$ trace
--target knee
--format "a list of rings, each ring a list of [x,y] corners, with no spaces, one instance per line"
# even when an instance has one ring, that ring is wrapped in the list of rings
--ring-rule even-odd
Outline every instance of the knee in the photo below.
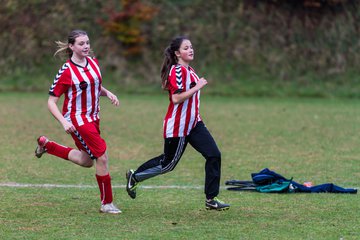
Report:
[[[173,171],[175,168],[174,166],[162,172],[162,174],[168,173]]]
[[[90,160],[86,162],[81,166],[88,168],[90,168],[94,165],[93,160]]]
[[[180,159],[180,157],[176,158],[172,158],[166,159],[162,162],[161,161],[162,174],[170,172],[172,172],[175,168]]]
[[[220,159],[218,160],[221,161],[221,153],[218,149],[216,156],[216,158]]]
[[[83,167],[90,168],[94,165],[94,161],[87,155],[83,155],[81,156],[82,160],[81,158],[81,164],[79,164]]]
[[[212,152],[206,156],[205,157],[206,159],[210,159],[214,160],[221,161],[221,152],[218,150]]]
[[[107,154],[104,154],[98,158],[97,159],[97,163],[103,165],[107,165],[108,163],[108,159]]]
[[[162,165],[161,168],[161,174],[163,174],[168,173],[173,171],[175,167],[174,165],[164,165],[166,166]]]

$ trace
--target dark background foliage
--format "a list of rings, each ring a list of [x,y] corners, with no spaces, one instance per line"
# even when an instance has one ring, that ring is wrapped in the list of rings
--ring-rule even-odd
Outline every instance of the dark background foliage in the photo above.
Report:
[[[48,83],[63,61],[52,56],[56,49],[55,41],[60,40],[65,41],[69,32],[73,29],[81,28],[89,33],[93,50],[100,60],[104,73],[113,76],[109,79],[113,84],[125,88],[133,86],[154,86],[157,90],[160,85],[159,71],[163,55],[163,50],[175,35],[189,35],[196,52],[196,58],[193,64],[199,73],[204,74],[215,87],[212,91],[234,94],[230,89],[237,87],[248,90],[239,92],[240,95],[259,94],[273,95],[275,89],[323,88],[328,92],[347,87],[342,95],[357,96],[357,94],[346,89],[352,89],[359,81],[357,67],[360,63],[359,52],[360,45],[359,34],[359,2],[354,0],[228,0],[224,1],[210,0],[133,0],[107,1],[93,0],[63,1],[41,0],[4,0],[0,7],[0,52],[2,57],[0,61],[1,80],[6,87],[1,88],[21,90],[31,86],[30,90],[43,89],[42,85],[34,84],[34,79],[48,78]],[[319,92],[324,97],[326,93]]]

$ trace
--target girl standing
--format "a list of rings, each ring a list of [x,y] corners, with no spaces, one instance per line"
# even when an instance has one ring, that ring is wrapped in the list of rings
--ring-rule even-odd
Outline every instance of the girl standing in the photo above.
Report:
[[[191,42],[187,37],[175,37],[166,49],[163,65],[161,71],[162,85],[163,89],[168,90],[170,103],[163,123],[164,149],[164,153],[144,163],[135,171],[131,169],[127,171],[126,175],[127,181],[127,192],[132,199],[136,198],[136,189],[139,183],[152,177],[172,171],[176,166],[185,150],[188,143],[206,158],[205,168],[205,191],[206,199],[205,203],[206,209],[223,210],[229,209],[230,205],[221,202],[217,197],[219,191],[221,164],[221,154],[213,138],[207,129],[200,116],[199,110],[200,100],[200,90],[207,84],[207,80],[203,78],[199,78],[189,64],[194,59],[194,51]]]
[[[117,214],[122,212],[113,204],[113,199],[111,181],[108,165],[108,157],[106,151],[106,141],[100,136],[99,99],[100,96],[105,96],[109,98],[113,105],[118,106],[119,104],[118,98],[112,93],[102,86],[102,79],[100,70],[97,59],[90,56],[91,51],[89,38],[86,32],[82,30],[74,30],[69,34],[67,43],[57,41],[58,49],[54,55],[65,52],[69,58],[63,66],[59,70],[49,91],[48,108],[52,114],[62,125],[66,133],[71,134],[78,149],[67,147],[50,140],[44,136],[40,136],[37,140],[38,144],[35,151],[35,155],[39,158],[45,153],[51,154],[79,165],[83,167],[92,167],[95,160],[96,178],[100,191],[101,205],[100,212],[107,213]],[[57,105],[59,98],[64,94],[64,100],[62,114]]]

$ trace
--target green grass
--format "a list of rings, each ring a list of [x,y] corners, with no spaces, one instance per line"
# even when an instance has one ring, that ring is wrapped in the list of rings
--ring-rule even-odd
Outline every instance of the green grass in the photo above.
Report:
[[[206,124],[212,133],[222,152],[222,186],[220,198],[231,204],[231,210],[224,212],[205,211],[203,189],[156,189],[140,188],[136,200],[129,199],[123,187],[114,187],[115,203],[122,209],[123,214],[116,216],[99,214],[99,196],[93,169],[86,169],[47,155],[38,160],[33,155],[36,137],[42,133],[64,145],[73,146],[72,139],[63,132],[62,128],[50,114],[46,107],[47,94],[15,93],[0,93],[0,183],[65,184],[94,186],[90,188],[50,188],[0,187],[0,236],[4,239],[342,239],[360,239],[359,221],[360,201],[358,195],[332,194],[268,194],[227,191],[223,183],[229,179],[251,180],[250,174],[267,167],[298,182],[311,181],[315,184],[331,182],[343,187],[360,187],[360,139],[358,135],[360,128],[360,100],[264,98],[238,98],[210,97],[203,91],[201,111]],[[119,95],[121,106],[117,109],[102,98],[102,135],[107,140],[113,186],[125,185],[124,175],[127,168],[133,168],[162,152],[162,119],[167,107],[167,96]],[[181,186],[202,186],[204,181],[204,159],[189,146],[174,172],[145,181],[142,186],[176,185]]]
[[[360,81],[358,69],[351,69],[341,74],[320,74],[310,71],[303,75],[294,73],[286,79],[283,79],[279,76],[266,72],[266,66],[261,67],[257,67],[246,65],[234,66],[224,62],[224,65],[217,64],[214,66],[201,67],[197,68],[199,76],[204,76],[209,82],[206,90],[209,95],[231,97],[276,97],[329,98],[337,98],[360,99]],[[47,61],[53,63],[37,67],[28,72],[24,70],[18,70],[13,73],[0,75],[0,93],[10,92],[35,92],[44,93],[48,91],[49,83],[55,76],[55,74],[63,63],[52,58]],[[150,81],[141,76],[124,76],[114,71],[108,70],[103,73],[108,88],[124,94],[155,95],[159,93],[161,88],[160,80],[156,78]],[[136,72],[137,68],[128,70],[131,72]]]

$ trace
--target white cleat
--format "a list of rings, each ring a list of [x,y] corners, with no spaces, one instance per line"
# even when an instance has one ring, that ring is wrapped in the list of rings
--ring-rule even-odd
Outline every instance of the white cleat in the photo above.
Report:
[[[116,207],[113,203],[109,203],[107,204],[102,204],[100,210],[101,214],[102,213],[119,214],[123,212],[122,211]]]

